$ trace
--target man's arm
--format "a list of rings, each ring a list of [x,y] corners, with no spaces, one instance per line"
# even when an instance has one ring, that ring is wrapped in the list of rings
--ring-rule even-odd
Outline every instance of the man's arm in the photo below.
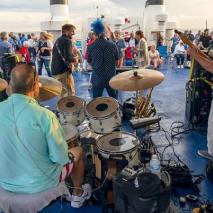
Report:
[[[92,63],[92,59],[91,46],[89,46],[87,47],[88,57],[87,61],[90,65]]]
[[[64,138],[64,133],[56,117],[54,116],[50,116],[47,122],[47,128],[45,129],[46,139],[47,141],[50,160],[55,163],[57,163],[61,165],[66,165],[68,161],[68,147],[66,142]]]
[[[190,48],[189,47],[188,52],[198,63],[200,63],[201,66],[208,71],[212,73],[213,73],[213,61],[207,58],[203,57],[200,55],[198,53],[196,48]]]
[[[115,60],[116,66],[118,66],[119,60],[119,53],[118,49],[116,45],[114,45],[115,51],[114,49],[115,53]]]

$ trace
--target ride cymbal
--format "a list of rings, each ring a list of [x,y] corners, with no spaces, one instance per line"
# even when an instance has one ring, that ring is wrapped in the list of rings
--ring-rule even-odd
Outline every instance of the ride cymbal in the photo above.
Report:
[[[111,79],[109,83],[112,88],[117,90],[124,91],[138,91],[154,87],[161,83],[164,79],[164,75],[161,72],[153,70],[147,69],[135,69],[137,70],[133,70],[121,73],[115,76]]]

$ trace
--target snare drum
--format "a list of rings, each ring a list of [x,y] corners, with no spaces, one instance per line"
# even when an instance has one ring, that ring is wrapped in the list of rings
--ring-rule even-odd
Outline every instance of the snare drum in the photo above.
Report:
[[[59,115],[59,119],[61,124],[67,123],[76,126],[80,125],[85,119],[85,101],[82,99],[78,97],[74,96],[68,96],[70,97],[66,97],[59,100],[58,105]]]
[[[79,146],[79,134],[76,127],[70,124],[65,124],[63,125],[62,126],[62,127],[64,131],[65,135],[65,139],[67,142],[69,149],[74,147]]]
[[[109,97],[100,97],[98,98],[97,98],[92,101],[87,105],[86,110],[90,123],[92,130],[96,132],[96,133],[105,134],[113,132],[114,130],[120,126],[121,126],[121,112],[119,106],[119,104],[116,99]]]
[[[101,171],[99,171],[99,175],[103,178],[103,173],[104,175],[108,171],[109,175],[109,179],[110,179],[114,176],[126,166],[132,167],[134,165],[138,165],[139,161],[138,150],[140,142],[136,136],[130,133],[117,131],[110,134],[105,135],[99,138],[96,145],[97,151],[100,157],[101,163]],[[98,165],[98,168],[100,168],[100,165]]]

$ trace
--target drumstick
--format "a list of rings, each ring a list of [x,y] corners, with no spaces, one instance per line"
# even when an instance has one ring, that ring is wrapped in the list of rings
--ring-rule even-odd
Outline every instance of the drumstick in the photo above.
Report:
[[[202,58],[209,59],[209,57],[196,47],[189,39],[185,34],[177,30],[175,30],[175,33],[177,33],[185,44],[189,45],[190,48],[195,49],[197,50],[197,54],[199,54]]]

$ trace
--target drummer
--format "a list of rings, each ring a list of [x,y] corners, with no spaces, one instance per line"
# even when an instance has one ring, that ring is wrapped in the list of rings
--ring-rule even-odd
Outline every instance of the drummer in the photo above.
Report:
[[[118,50],[116,46],[112,41],[108,41],[106,38],[105,33],[105,28],[101,20],[97,19],[91,26],[92,26],[92,31],[95,33],[96,39],[94,43],[88,47],[88,63],[90,63],[93,69],[92,78],[92,84],[93,98],[96,98],[102,96],[104,89],[106,89],[109,96],[116,98],[116,91],[114,90],[109,86],[109,82],[111,78],[115,75],[116,75],[116,66],[118,63],[119,58],[118,51]]]
[[[68,150],[67,144],[64,138],[64,133],[55,115],[50,111],[40,106],[35,99],[39,93],[39,80],[35,70],[28,64],[17,65],[12,71],[11,76],[11,86],[13,94],[5,101],[0,103],[0,127],[1,131],[0,138],[0,188],[10,192],[19,193],[34,194],[55,188],[53,197],[60,197],[63,190],[59,186],[62,181],[71,174],[71,176],[74,187],[71,204],[74,207],[78,208],[82,206],[85,200],[89,199],[91,194],[91,188],[89,184],[82,185],[84,174],[83,150],[79,147]]]

